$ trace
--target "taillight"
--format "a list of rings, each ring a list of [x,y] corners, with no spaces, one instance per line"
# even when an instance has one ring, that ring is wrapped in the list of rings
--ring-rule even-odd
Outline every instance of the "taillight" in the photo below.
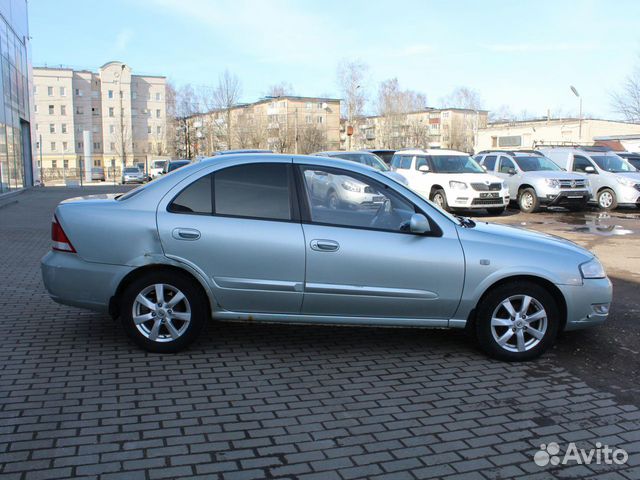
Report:
[[[72,245],[58,221],[54,214],[52,221],[51,231],[52,247],[53,250],[72,253],[76,253],[75,249]]]

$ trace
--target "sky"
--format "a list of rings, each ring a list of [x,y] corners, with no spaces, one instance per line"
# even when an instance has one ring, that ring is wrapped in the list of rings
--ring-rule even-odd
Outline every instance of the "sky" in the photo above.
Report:
[[[485,109],[496,110],[505,104],[513,113],[546,116],[547,112],[578,115],[578,100],[569,88],[573,84],[583,98],[584,113],[599,118],[620,118],[611,105],[611,96],[640,62],[640,0],[473,1],[469,0],[317,0],[108,0],[29,0],[30,29],[33,66],[64,66],[95,70],[110,60],[120,60],[131,66],[133,73],[164,75],[175,85],[214,86],[225,69],[238,76],[242,85],[242,101],[255,101],[266,93],[269,86],[285,81],[293,85],[296,95],[341,97],[335,68],[342,59],[363,61],[370,69],[363,87],[371,100],[368,110],[374,114],[377,88],[381,81],[397,76],[401,86],[426,94],[429,106],[437,106],[455,87],[464,86],[479,91]]]

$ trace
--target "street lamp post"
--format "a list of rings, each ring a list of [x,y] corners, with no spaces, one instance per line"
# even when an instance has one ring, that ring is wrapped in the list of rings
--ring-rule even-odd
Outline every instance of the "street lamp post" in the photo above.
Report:
[[[571,85],[570,88],[573,93],[579,100],[579,141],[583,140],[582,139],[582,116],[583,118],[582,109],[582,98],[579,93],[575,87]]]

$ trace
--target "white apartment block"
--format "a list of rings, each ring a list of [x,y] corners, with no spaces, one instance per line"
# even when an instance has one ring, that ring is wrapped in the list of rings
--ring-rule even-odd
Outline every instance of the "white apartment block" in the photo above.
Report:
[[[63,68],[33,67],[34,104],[37,147],[35,154],[38,165],[45,176],[47,169],[68,169],[104,167],[108,175],[110,166],[118,170],[124,165],[145,164],[156,158],[167,158],[167,132],[166,77],[133,75],[129,66],[121,62],[113,61],[104,65],[96,72]],[[89,157],[91,165],[86,164]]]

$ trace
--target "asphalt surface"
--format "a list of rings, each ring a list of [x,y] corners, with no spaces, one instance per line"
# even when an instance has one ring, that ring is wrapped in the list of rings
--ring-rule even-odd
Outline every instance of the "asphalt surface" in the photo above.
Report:
[[[57,202],[79,194],[123,190],[119,187],[97,187],[89,189],[37,188],[13,198],[11,203],[0,207],[0,437],[0,478],[117,478],[132,479],[181,478],[232,479],[291,478],[316,479],[389,478],[505,479],[583,478],[640,479],[640,398],[638,386],[638,301],[640,224],[637,212],[570,214],[558,212],[523,215],[513,211],[499,218],[484,218],[564,236],[597,252],[613,278],[615,294],[611,317],[604,327],[562,335],[554,349],[537,361],[511,365],[486,358],[462,331],[218,323],[211,323],[200,340],[188,351],[174,355],[148,354],[138,349],[108,316],[54,304],[48,297],[40,280],[39,259],[48,251],[51,214]],[[570,441],[588,450],[598,443],[625,449],[629,456],[623,465],[536,465],[533,455],[550,442],[557,442],[564,451]]]

